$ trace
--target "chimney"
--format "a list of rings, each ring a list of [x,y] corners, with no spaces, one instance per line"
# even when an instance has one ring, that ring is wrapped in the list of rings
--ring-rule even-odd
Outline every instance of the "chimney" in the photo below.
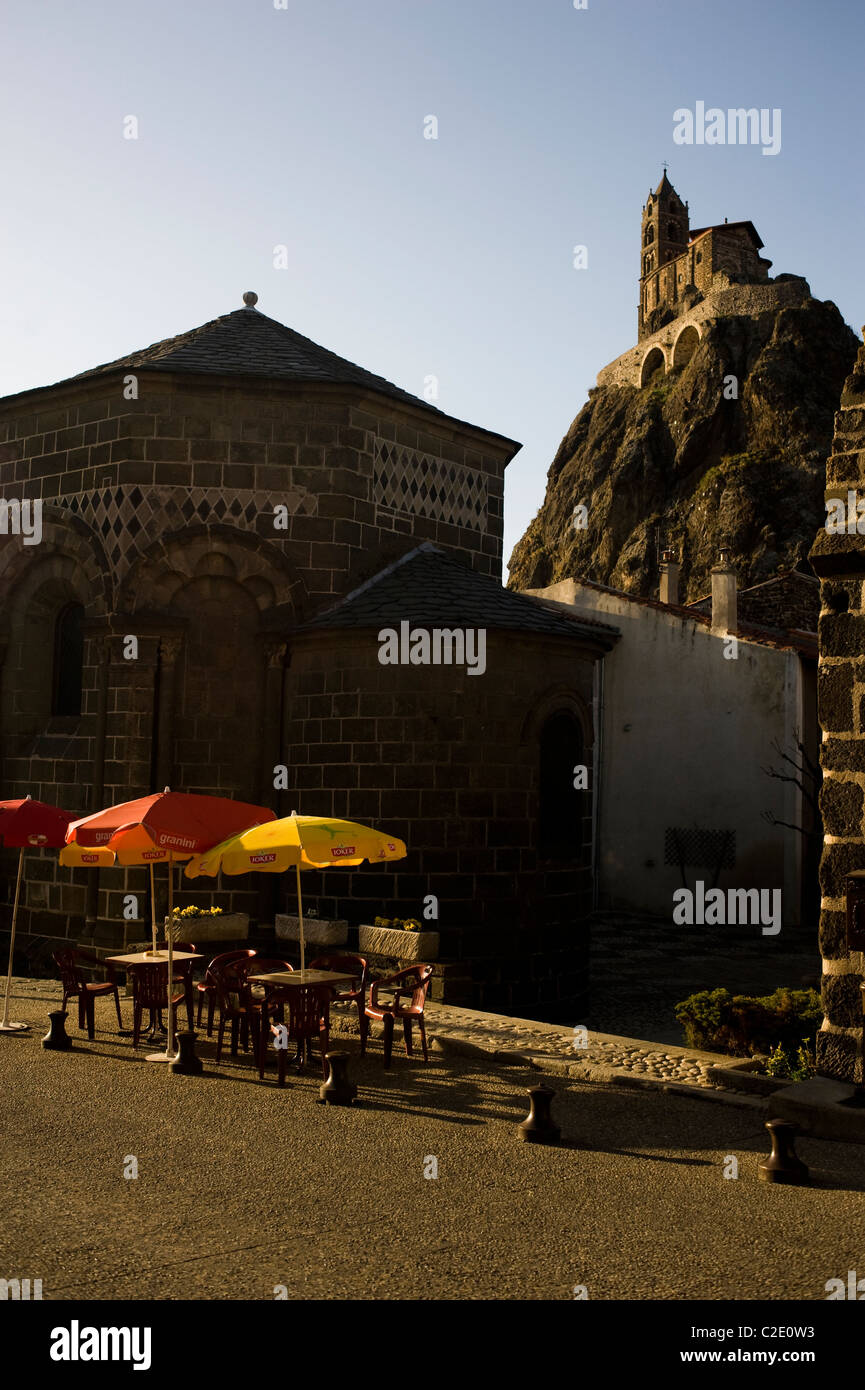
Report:
[[[736,571],[730,564],[728,548],[721,548],[718,563],[712,570],[712,610],[711,623],[712,631],[726,634],[735,632],[737,628],[737,596]]]
[[[661,603],[677,605],[679,601],[678,593],[680,565],[673,550],[667,549],[662,552],[660,570],[660,589],[659,598]]]

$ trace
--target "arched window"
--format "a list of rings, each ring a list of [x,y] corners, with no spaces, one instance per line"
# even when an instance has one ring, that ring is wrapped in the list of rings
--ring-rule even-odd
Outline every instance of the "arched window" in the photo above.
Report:
[[[581,857],[587,791],[575,788],[575,768],[584,765],[584,747],[582,729],[577,717],[565,710],[552,714],[545,722],[540,733],[540,759],[538,837],[539,854],[542,858],[576,861]]]
[[[670,221],[668,224],[668,238],[672,240],[678,240],[679,234],[679,228],[678,223],[674,221]]]
[[[73,602],[67,605],[56,618],[55,631],[52,714],[60,716],[77,715],[81,714],[84,639],[83,634],[84,609],[81,604]]]
[[[653,225],[649,225],[646,229],[644,243],[647,246],[653,243],[655,233]]]

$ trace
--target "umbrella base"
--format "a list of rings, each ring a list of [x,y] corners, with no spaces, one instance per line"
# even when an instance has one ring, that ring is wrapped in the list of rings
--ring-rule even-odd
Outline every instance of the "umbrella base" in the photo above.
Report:
[[[0,1023],[0,1033],[16,1033],[30,1030],[31,1025],[21,1022],[11,1022],[4,1024]]]
[[[166,1063],[173,1062],[177,1055],[166,1052],[147,1054],[145,1060],[152,1063]]]

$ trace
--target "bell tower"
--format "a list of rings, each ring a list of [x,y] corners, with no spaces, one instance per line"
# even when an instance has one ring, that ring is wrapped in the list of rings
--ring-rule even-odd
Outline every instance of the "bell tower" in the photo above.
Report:
[[[674,302],[669,293],[668,284],[670,277],[661,274],[662,267],[686,251],[689,239],[689,216],[687,203],[683,202],[667,178],[665,165],[662,179],[657,188],[651,192],[642,210],[641,229],[640,300],[637,336],[641,339],[650,332],[647,323],[649,314],[655,309]]]

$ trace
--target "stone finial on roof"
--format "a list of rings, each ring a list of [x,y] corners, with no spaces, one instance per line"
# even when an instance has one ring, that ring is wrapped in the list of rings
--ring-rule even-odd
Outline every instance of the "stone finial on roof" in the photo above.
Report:
[[[246,291],[243,295],[243,299],[244,305],[248,308],[253,309],[257,303],[258,299],[258,295],[252,291]]]

